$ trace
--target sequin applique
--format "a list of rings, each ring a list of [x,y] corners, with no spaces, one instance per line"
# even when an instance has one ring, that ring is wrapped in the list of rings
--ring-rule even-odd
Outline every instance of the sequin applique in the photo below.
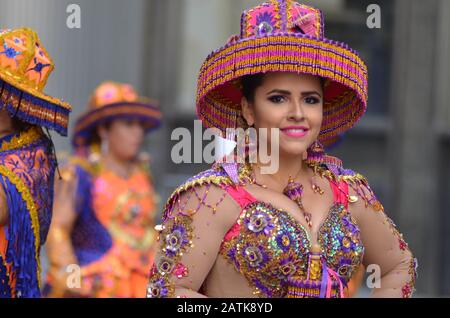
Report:
[[[245,277],[253,288],[256,295],[264,297],[286,297],[288,281],[291,277],[306,277],[308,258],[311,248],[310,238],[305,228],[286,211],[277,209],[270,204],[262,202],[253,202],[244,208],[238,221],[239,231],[227,240],[223,242],[220,253]],[[319,241],[328,266],[337,272],[342,273],[341,279],[346,282],[350,279],[353,272],[362,261],[363,248],[358,229],[343,206],[339,204],[334,204],[319,230]],[[347,243],[347,235],[351,241]]]
[[[159,237],[162,243],[162,251],[163,255],[156,262],[153,266],[150,274],[150,278],[147,289],[147,298],[162,298],[174,296],[174,287],[171,281],[171,275],[181,278],[187,274],[187,269],[179,262],[182,256],[192,245],[192,235],[193,231],[192,224],[192,220],[190,216],[178,215],[169,220],[164,224],[164,228],[161,232]]]

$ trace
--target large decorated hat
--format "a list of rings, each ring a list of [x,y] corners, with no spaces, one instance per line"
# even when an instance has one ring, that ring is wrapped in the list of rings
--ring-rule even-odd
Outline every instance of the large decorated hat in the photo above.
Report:
[[[79,147],[88,146],[91,141],[96,128],[100,125],[115,119],[138,119],[143,123],[147,132],[159,127],[161,123],[161,113],[156,102],[144,97],[139,96],[135,90],[131,85],[111,81],[107,81],[100,84],[95,90],[89,101],[88,108],[86,112],[78,118],[75,127],[75,131],[73,139],[74,146]]]
[[[333,144],[340,135],[352,127],[365,112],[368,98],[367,85],[367,67],[355,51],[345,44],[325,38],[323,16],[320,10],[289,0],[272,0],[243,12],[241,19],[241,33],[230,38],[224,46],[213,52],[207,57],[200,70],[197,89],[197,114],[205,126],[218,128],[225,134],[227,128],[238,128],[242,122],[241,105],[241,76],[271,72],[287,72],[304,73],[325,78],[324,97],[324,114],[319,141],[326,146]]]
[[[26,28],[11,30],[0,30],[0,109],[6,109],[11,116],[32,124],[53,129],[63,136],[67,136],[68,119],[71,108],[69,104],[58,99],[47,95],[43,92],[45,86],[48,78],[54,67],[54,63],[44,47],[42,46],[37,34],[33,30]]]

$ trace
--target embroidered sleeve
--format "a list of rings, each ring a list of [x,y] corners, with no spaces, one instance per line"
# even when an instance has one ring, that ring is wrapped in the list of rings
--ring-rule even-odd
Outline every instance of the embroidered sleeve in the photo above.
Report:
[[[230,213],[232,209],[236,209],[237,205],[233,202],[221,188],[211,184],[195,185],[181,194],[171,198],[165,208],[163,223],[157,226],[158,234],[158,252],[151,270],[147,291],[147,297],[151,298],[174,297],[203,297],[201,288],[217,258],[222,240],[228,229],[223,217],[226,213]]]
[[[361,233],[362,238],[365,248],[365,252],[363,262],[369,275],[368,281],[373,289],[372,297],[400,297],[407,298],[412,297],[417,273],[417,262],[404,239],[394,223],[386,214],[382,205],[376,197],[365,178],[358,174],[354,174],[356,175],[343,177],[349,186],[349,207],[350,211],[354,211]]]

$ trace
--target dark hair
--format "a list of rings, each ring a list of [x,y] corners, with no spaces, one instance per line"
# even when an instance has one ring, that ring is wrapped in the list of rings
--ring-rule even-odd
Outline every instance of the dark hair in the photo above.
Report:
[[[247,99],[249,103],[253,103],[254,102],[255,92],[258,87],[262,85],[264,78],[266,74],[264,73],[256,73],[258,74],[246,75],[241,78],[242,92],[243,96]],[[326,79],[322,77],[319,77],[321,84],[322,89],[324,89],[325,81]]]
[[[98,131],[101,126],[102,128],[102,126],[107,130],[109,130],[112,124],[112,120],[108,120],[98,124],[95,128],[92,128],[92,132],[90,136],[87,140],[87,143],[90,144],[99,144],[101,143],[101,139]]]
[[[241,78],[242,89],[242,93],[249,103],[253,103],[254,102],[254,98],[255,92],[258,87],[262,85],[264,78],[265,74],[263,73],[259,73],[251,75],[246,75]]]
[[[15,131],[20,132],[18,133],[25,131],[29,129],[32,125],[21,120],[17,118],[12,118],[12,125]]]

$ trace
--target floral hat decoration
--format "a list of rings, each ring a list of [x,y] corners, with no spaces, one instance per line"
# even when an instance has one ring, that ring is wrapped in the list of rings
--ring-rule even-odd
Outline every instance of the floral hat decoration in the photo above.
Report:
[[[6,109],[10,115],[28,123],[48,128],[53,130],[66,137],[71,106],[67,103],[59,99],[46,95],[43,91],[49,76],[54,69],[54,64],[52,59],[42,45],[37,33],[28,28],[22,28],[11,30],[0,30],[0,109]]]

